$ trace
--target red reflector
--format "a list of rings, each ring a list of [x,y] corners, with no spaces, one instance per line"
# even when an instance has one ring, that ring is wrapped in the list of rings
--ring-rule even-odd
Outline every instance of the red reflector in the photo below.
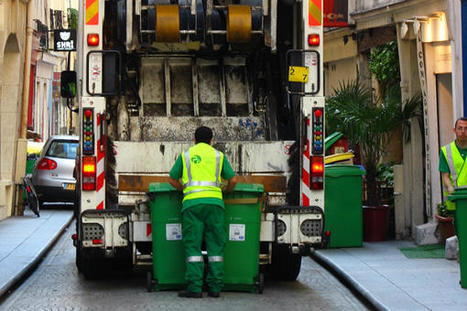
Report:
[[[30,186],[27,186],[27,191],[28,193],[31,192]]]
[[[102,244],[103,242],[103,240],[101,239],[93,239],[92,242],[94,244]]]
[[[325,233],[325,234],[327,237],[331,236],[331,231],[327,230]]]
[[[87,35],[87,40],[88,46],[98,46],[99,44],[99,35],[95,33],[92,33]]]
[[[322,175],[324,171],[324,168],[323,157],[312,157],[312,169],[311,167],[312,174],[319,175],[317,174]]]
[[[77,240],[77,234],[76,233],[71,236],[72,240]]]
[[[47,158],[43,158],[37,165],[37,168],[41,170],[53,170],[57,168],[57,164],[56,162],[52,160]]]
[[[308,35],[308,45],[311,46],[319,46],[320,42],[320,39],[319,34],[312,34]]]

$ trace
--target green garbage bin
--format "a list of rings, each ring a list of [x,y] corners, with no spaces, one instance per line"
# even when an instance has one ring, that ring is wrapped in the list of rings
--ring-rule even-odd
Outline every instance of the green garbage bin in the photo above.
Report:
[[[460,282],[462,288],[467,288],[467,188],[456,188],[454,192],[447,198],[456,203],[456,211],[455,220],[457,224],[457,233],[459,244],[459,250],[460,272],[461,279]]]
[[[325,231],[331,231],[328,247],[332,248],[345,247],[358,247],[362,246],[362,177],[365,173],[363,169],[359,166],[349,165],[325,165]]]
[[[232,193],[224,195],[225,213],[226,244],[224,254],[224,290],[241,291],[262,292],[264,287],[264,280],[263,275],[259,273],[259,253],[262,199],[262,195],[264,191],[263,185],[255,184],[244,184],[238,183]]]
[[[184,247],[182,241],[182,221],[181,214],[182,200],[183,196],[181,192],[172,187],[169,183],[150,183],[149,188],[152,230],[153,256],[153,274],[151,280],[148,280],[148,290],[153,289],[157,291],[171,289],[181,289],[186,287],[185,276],[185,258]]]

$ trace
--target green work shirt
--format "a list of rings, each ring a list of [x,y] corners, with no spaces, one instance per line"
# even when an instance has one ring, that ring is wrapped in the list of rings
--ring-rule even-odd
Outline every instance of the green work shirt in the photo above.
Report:
[[[450,173],[450,171],[448,163],[446,158],[444,155],[442,149],[440,152],[439,169],[439,171],[445,173]],[[460,149],[456,142],[456,146],[462,158],[465,160],[467,153],[467,148],[465,149]]]
[[[193,199],[187,200],[183,203],[182,212],[187,208],[194,205],[203,204],[210,204],[217,205],[224,208],[224,201],[217,198],[199,198],[197,199]],[[170,177],[175,180],[179,180],[182,176],[183,172],[183,163],[181,155],[179,155],[169,174]],[[229,180],[235,176],[235,173],[232,168],[225,155],[224,154],[223,167],[222,165],[221,177],[226,180]]]

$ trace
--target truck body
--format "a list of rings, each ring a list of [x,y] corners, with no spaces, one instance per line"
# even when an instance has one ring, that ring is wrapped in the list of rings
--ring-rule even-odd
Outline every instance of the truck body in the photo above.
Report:
[[[196,0],[114,0],[81,0],[78,35],[78,84],[80,153],[78,160],[75,246],[78,270],[91,278],[99,269],[99,265],[112,265],[124,268],[137,268],[151,265],[151,227],[147,193],[150,182],[165,182],[178,155],[192,145],[195,128],[202,125],[212,127],[214,134],[214,147],[224,153],[242,182],[263,184],[265,189],[265,204],[261,220],[260,265],[271,268],[279,279],[296,279],[300,269],[301,256],[325,245],[324,222],[324,102],[322,95],[322,28],[321,0],[294,2],[275,0],[206,1]]]

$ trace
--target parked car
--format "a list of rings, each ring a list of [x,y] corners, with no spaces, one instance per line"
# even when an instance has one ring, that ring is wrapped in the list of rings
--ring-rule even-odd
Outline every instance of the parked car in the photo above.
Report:
[[[79,144],[79,139],[77,136],[62,135],[58,136],[53,136],[48,139],[43,148],[41,154],[34,167],[34,170],[31,178],[40,206],[45,202],[61,202],[72,203],[75,199],[75,193],[76,181],[73,175],[75,160]]]

